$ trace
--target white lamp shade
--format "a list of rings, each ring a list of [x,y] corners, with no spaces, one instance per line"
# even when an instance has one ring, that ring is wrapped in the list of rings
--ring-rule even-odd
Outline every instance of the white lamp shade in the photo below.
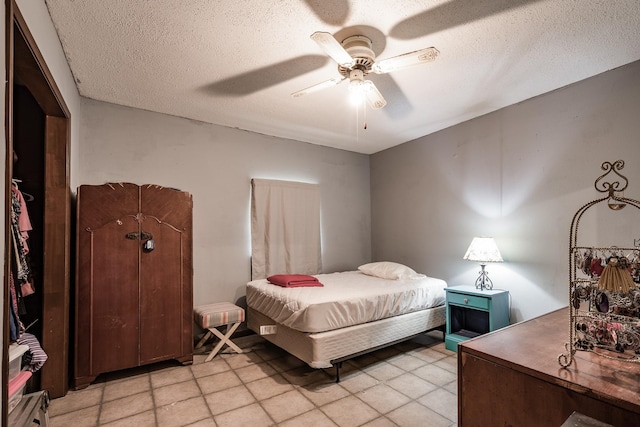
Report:
[[[466,253],[463,258],[465,260],[481,262],[502,262],[503,260],[494,239],[490,237],[474,237]]]

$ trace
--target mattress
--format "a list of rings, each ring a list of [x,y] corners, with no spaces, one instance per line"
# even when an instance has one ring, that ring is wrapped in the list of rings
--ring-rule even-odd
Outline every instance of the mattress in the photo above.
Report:
[[[366,275],[358,270],[345,272],[315,275],[324,287],[307,287],[285,288],[271,284],[265,279],[251,281],[247,285],[246,290],[247,306],[265,315],[280,324],[297,331],[312,333],[328,331],[387,318],[439,306],[444,304],[446,281],[429,277],[401,280],[388,280]]]

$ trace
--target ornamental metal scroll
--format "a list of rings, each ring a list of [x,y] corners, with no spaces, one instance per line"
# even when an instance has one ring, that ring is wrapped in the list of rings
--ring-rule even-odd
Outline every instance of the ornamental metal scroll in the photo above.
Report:
[[[615,211],[620,211],[628,205],[640,209],[640,202],[623,196],[623,192],[628,186],[628,179],[619,172],[625,167],[623,159],[612,162],[603,162],[601,168],[606,172],[597,178],[594,184],[597,191],[607,195],[583,205],[575,214],[571,223],[569,253],[569,309],[570,313],[569,332],[569,342],[564,344],[566,352],[558,355],[558,363],[565,368],[572,364],[576,351],[589,351],[611,359],[640,363],[640,251],[638,247],[598,247],[578,245],[578,231],[581,218],[586,211],[597,204],[606,203],[609,208]]]

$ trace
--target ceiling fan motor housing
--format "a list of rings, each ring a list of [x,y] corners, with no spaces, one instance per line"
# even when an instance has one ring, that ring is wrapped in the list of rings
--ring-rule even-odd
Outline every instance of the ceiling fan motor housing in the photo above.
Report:
[[[372,49],[372,43],[370,39],[361,35],[356,35],[344,39],[341,44],[344,48],[354,59],[355,63],[350,69],[342,66],[338,66],[340,74],[346,77],[349,77],[351,70],[357,69],[362,71],[364,75],[368,74],[374,64],[375,58],[375,54]]]

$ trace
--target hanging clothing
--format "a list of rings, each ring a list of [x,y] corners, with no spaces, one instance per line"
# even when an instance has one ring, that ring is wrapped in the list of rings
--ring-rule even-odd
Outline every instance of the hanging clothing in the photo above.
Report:
[[[8,307],[10,311],[10,342],[16,342],[24,330],[24,328],[19,318],[19,313],[18,294],[16,290],[12,272],[10,272],[9,281],[9,296]]]
[[[15,342],[19,339],[21,332],[21,328],[19,319],[16,310],[14,310],[13,305],[9,302],[10,318],[10,341]]]
[[[12,191],[16,197],[19,205],[19,211],[17,217],[18,227],[23,243],[23,248],[26,254],[29,250],[27,240],[29,237],[29,232],[32,231],[32,227],[24,195],[22,193],[15,184],[12,187]]]
[[[32,230],[31,223],[27,211],[25,199],[15,183],[12,183],[12,208],[10,213],[11,221],[11,228],[14,250],[14,259],[16,276],[15,279],[19,288],[20,296],[26,296],[34,293],[32,274],[30,266],[30,260],[28,256],[29,249],[27,244],[28,232]]]
[[[15,342],[21,338],[25,329],[20,319],[20,315],[26,314],[26,310],[23,297],[34,293],[33,281],[30,260],[28,254],[29,250],[27,244],[28,234],[32,229],[31,222],[27,212],[26,201],[14,181],[12,185],[10,218],[11,224],[12,245],[14,250],[9,278],[9,296],[8,307],[10,311],[10,341]]]

